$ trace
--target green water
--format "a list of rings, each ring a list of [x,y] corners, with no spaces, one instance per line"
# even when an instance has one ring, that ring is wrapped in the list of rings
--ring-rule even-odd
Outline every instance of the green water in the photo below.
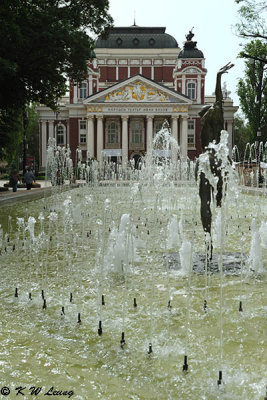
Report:
[[[235,399],[258,400],[264,398],[267,381],[266,323],[267,311],[266,274],[252,274],[245,266],[242,280],[239,271],[234,275],[215,274],[207,278],[201,274],[191,273],[191,296],[188,300],[188,277],[166,268],[165,249],[166,226],[172,214],[182,217],[184,233],[192,244],[194,252],[204,252],[204,239],[199,217],[199,203],[196,187],[172,187],[157,189],[144,188],[141,193],[131,196],[131,187],[111,187],[81,188],[33,202],[27,202],[1,208],[0,222],[9,239],[3,241],[0,261],[1,275],[0,298],[1,321],[0,338],[0,385],[10,387],[10,395],[2,398],[57,398],[121,400],[179,399]],[[266,197],[240,195],[237,199],[230,197],[224,209],[226,233],[224,251],[241,252],[241,237],[244,238],[243,251],[246,256],[249,252],[251,237],[250,227],[252,216],[259,223],[267,220]],[[131,254],[126,275],[118,274],[108,262],[103,265],[102,248],[107,249],[111,227],[118,227],[123,213],[129,213],[136,235],[142,242],[137,251],[139,259],[132,263]],[[41,233],[41,224],[38,217],[42,211],[44,218],[44,236],[32,246],[28,233],[22,247],[22,233],[17,237],[16,217],[36,217],[35,238]],[[64,224],[65,198],[70,195],[72,204],[81,204],[81,215]],[[52,210],[58,214],[58,224],[49,224],[47,217]],[[222,284],[222,343],[220,343],[220,294]],[[188,357],[189,373],[182,372],[185,353]],[[217,387],[219,369],[223,374],[223,390]],[[36,396],[29,394],[32,386],[41,387],[40,393]],[[106,197],[111,200],[103,223]],[[267,251],[263,249],[263,264],[267,269]],[[102,320],[103,334],[98,336],[98,321]],[[124,330],[126,345],[121,349],[120,340]],[[41,289],[44,290],[47,306],[44,311]],[[54,389],[66,393],[48,396]],[[23,387],[24,396],[17,394],[18,386]],[[208,305],[207,312],[202,311],[205,298]],[[171,293],[171,311],[166,307]],[[243,305],[243,312],[238,311],[240,298]],[[105,306],[101,305],[101,295],[105,297]],[[78,313],[81,313],[81,324],[77,323]],[[19,298],[13,297],[17,286]],[[151,342],[153,351],[149,356],[148,351]],[[133,307],[133,298],[137,300],[137,308]],[[64,305],[65,316],[60,314]],[[31,291],[32,301],[27,297]],[[70,303],[70,292],[74,301]]]

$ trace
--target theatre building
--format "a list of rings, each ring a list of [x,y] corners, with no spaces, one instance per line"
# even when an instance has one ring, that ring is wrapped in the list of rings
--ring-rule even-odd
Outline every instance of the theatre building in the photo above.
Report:
[[[49,138],[55,138],[58,145],[70,146],[74,166],[76,162],[76,149],[80,148],[83,161],[87,161],[88,157],[97,159],[100,164],[106,159],[112,159],[126,165],[131,158],[137,160],[152,149],[153,137],[160,129],[164,121],[168,121],[173,137],[177,140],[180,147],[180,157],[193,159],[201,153],[201,121],[198,113],[206,103],[214,103],[214,96],[205,97],[205,77],[207,72],[203,52],[197,48],[197,42],[191,41],[194,35],[189,31],[181,51],[175,38],[165,32],[165,27],[139,27],[135,25],[130,27],[118,27],[111,30],[107,39],[99,38],[96,42],[95,51],[88,63],[88,75],[85,81],[78,84],[71,82],[69,96],[59,100],[59,112],[55,114],[52,110],[44,106],[38,108],[40,119],[40,166],[44,167],[46,163],[46,151]],[[226,93],[224,107],[225,128],[229,133],[229,147],[232,147],[233,118],[237,109]]]

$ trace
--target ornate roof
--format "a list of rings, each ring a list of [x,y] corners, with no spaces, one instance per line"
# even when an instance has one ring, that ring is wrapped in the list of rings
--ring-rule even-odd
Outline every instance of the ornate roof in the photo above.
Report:
[[[194,36],[191,29],[187,35],[186,34],[186,38],[187,40],[185,41],[183,50],[179,53],[178,58],[204,58],[203,52],[196,47],[197,42],[196,41],[192,41],[192,39]]]
[[[141,27],[134,25],[129,27],[120,27],[112,28],[110,31],[107,39],[98,38],[95,45],[95,48],[162,48],[178,48],[178,44],[175,38],[165,32],[166,27]]]

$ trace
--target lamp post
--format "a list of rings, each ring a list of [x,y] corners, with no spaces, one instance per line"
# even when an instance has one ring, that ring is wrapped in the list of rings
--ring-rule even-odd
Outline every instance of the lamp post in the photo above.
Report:
[[[27,146],[26,137],[26,133],[28,122],[28,112],[25,107],[23,111],[23,175],[25,174],[26,170],[26,156]]]

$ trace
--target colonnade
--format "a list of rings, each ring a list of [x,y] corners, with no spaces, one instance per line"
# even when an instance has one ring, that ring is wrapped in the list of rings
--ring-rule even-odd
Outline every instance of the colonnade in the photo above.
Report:
[[[87,150],[92,155],[96,156],[97,160],[101,162],[102,158],[102,152],[104,149],[103,137],[104,127],[103,115],[96,115],[97,123],[97,145],[96,147],[97,151],[95,155],[94,152],[95,147],[94,140],[94,115],[90,115],[86,117],[88,121],[87,128]],[[186,159],[188,150],[187,128],[187,124],[188,116],[187,115],[183,116],[171,116],[171,129],[172,135],[178,143],[178,122],[180,125],[180,152],[182,158]],[[123,165],[127,164],[128,160],[128,150],[129,146],[128,139],[128,131],[129,115],[122,115],[122,140],[121,147],[122,161]],[[153,125],[154,115],[146,115],[146,151],[148,152],[152,151],[153,143]]]

